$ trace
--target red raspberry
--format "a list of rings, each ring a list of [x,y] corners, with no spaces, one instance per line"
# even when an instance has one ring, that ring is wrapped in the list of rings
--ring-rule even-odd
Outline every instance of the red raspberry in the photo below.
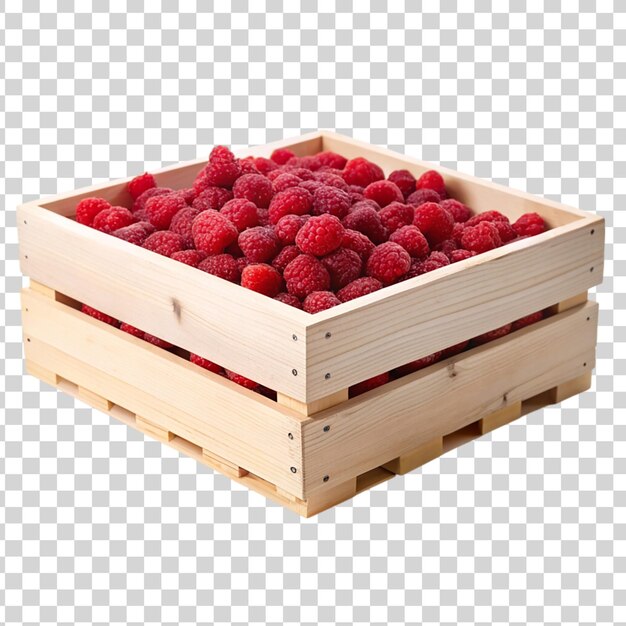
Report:
[[[417,227],[412,225],[402,227],[391,234],[389,241],[393,242],[400,245],[408,252],[410,256],[419,259],[423,259],[429,255],[430,249],[427,240]]]
[[[144,339],[145,332],[125,322],[120,325],[120,330],[129,334],[139,339]]]
[[[258,225],[259,219],[257,208],[252,202],[243,198],[236,198],[228,201],[221,209],[220,213],[232,222],[240,233],[247,229]]]
[[[163,187],[153,187],[145,191],[134,201],[132,209],[133,212],[136,213],[145,209],[145,204],[150,198],[155,196],[169,194],[175,190],[169,188]]]
[[[385,384],[390,381],[390,375],[387,371],[383,373],[361,382],[354,385],[349,388],[349,397],[352,398],[360,395]]]
[[[543,233],[546,229],[546,225],[544,220],[538,213],[526,213],[518,218],[516,222],[513,224],[513,228],[519,236],[534,236]]]
[[[148,189],[156,187],[156,182],[152,174],[146,172],[133,178],[127,185],[127,189],[133,199],[134,200],[138,198],[142,193]]]
[[[356,204],[357,202],[361,202],[365,200],[364,196],[360,193],[352,191],[350,191],[349,194],[352,205]]]
[[[221,145],[216,145],[212,150],[209,156],[209,161],[221,160],[224,161],[234,161],[235,157],[231,150],[227,146]]]
[[[362,157],[358,157],[347,161],[343,173],[344,180],[350,185],[354,184],[366,187],[373,182],[384,179],[384,172],[379,166]]]
[[[226,375],[228,379],[237,384],[245,388],[250,390],[255,391],[259,389],[259,384],[241,375],[236,373],[229,370],[225,370]]]
[[[375,200],[363,198],[363,199],[359,200],[352,205],[350,209],[350,213],[360,208],[372,208],[378,212],[382,209]]]
[[[104,313],[85,304],[82,304],[81,310],[84,314],[88,315],[100,321],[116,327],[120,324],[118,320]]]
[[[310,254],[318,256],[323,256],[337,249],[341,244],[345,230],[339,219],[332,215],[325,214],[312,217],[301,227],[296,236],[296,245],[306,254]]]
[[[472,216],[472,210],[464,204],[454,199],[441,200],[440,205],[451,213],[455,222],[467,222]]]
[[[395,282],[402,277],[409,271],[411,264],[411,260],[410,256],[406,250],[396,243],[392,242],[387,242],[377,246],[368,259],[366,266],[366,272],[368,276],[376,278],[385,285],[389,285]]]
[[[198,195],[196,191],[192,186],[187,188],[179,189],[177,193],[181,195],[187,204],[191,205]]]
[[[349,185],[349,189],[351,193],[357,194],[362,196],[365,188],[359,185]]]
[[[437,352],[399,367],[394,370],[394,374],[399,377],[401,377],[426,368],[440,360],[442,356],[442,351]]]
[[[315,190],[313,194],[313,204],[312,213],[315,215],[330,214],[342,219],[348,214],[351,206],[351,201],[348,193],[337,188],[324,185]]]
[[[278,271],[269,265],[265,264],[250,264],[243,268],[241,276],[241,285],[244,287],[270,297],[275,297],[281,290],[283,283],[282,278]]]
[[[465,228],[465,224],[463,223],[456,222],[453,227],[452,234],[451,232],[450,238],[456,243],[457,247],[460,247],[463,233]]]
[[[329,291],[316,291],[309,294],[305,299],[303,303],[303,310],[308,313],[314,314],[341,304],[335,294]]]
[[[199,263],[198,268],[207,273],[218,277],[233,283],[238,283],[240,278],[240,271],[236,260],[229,254],[221,254],[210,256]]]
[[[498,231],[495,225],[490,222],[482,222],[475,226],[470,226],[465,228],[461,237],[461,243],[463,248],[478,253],[482,253],[498,247],[502,245]]]
[[[184,207],[176,213],[176,215],[172,218],[169,229],[172,232],[179,234],[183,239],[186,248],[194,247],[193,246],[192,225],[195,218],[201,211],[198,209],[191,207]]]
[[[76,221],[81,224],[92,226],[95,217],[103,210],[111,208],[111,204],[106,200],[102,198],[92,197],[88,197],[79,202],[76,207]]]
[[[331,278],[331,288],[336,291],[360,277],[363,263],[360,256],[353,250],[346,248],[340,248],[321,259],[323,264],[328,271]]]
[[[234,242],[237,238],[238,232],[235,226],[225,217],[216,211],[209,210],[201,213],[195,218],[192,227],[192,235],[196,249],[200,250],[210,255],[222,253],[227,246]]]
[[[331,151],[325,151],[317,154],[316,158],[321,167],[325,166],[339,170],[343,170],[347,162],[346,158],[338,154]]]
[[[256,157],[254,160],[254,164],[258,172],[266,176],[269,172],[274,170],[278,168],[277,164],[271,160],[264,157]]]
[[[434,170],[428,170],[419,177],[416,182],[416,189],[430,189],[436,191],[444,200],[447,196],[444,179],[439,173]]]
[[[287,163],[291,158],[295,156],[295,153],[289,149],[285,148],[276,148],[272,153],[270,159],[279,165],[283,165]]]
[[[342,302],[347,302],[382,289],[384,285],[378,280],[371,277],[362,277],[353,281],[340,290],[337,294],[338,299]]]
[[[328,171],[319,171],[315,173],[315,180],[320,182],[327,186],[334,187],[343,191],[349,194],[350,188],[340,175],[334,174]]]
[[[273,195],[272,183],[266,177],[259,174],[244,174],[236,180],[233,186],[233,193],[235,198],[244,198],[251,201],[259,208],[268,208]]]
[[[127,208],[119,206],[112,206],[101,211],[96,215],[93,221],[93,228],[102,232],[110,233],[131,224],[135,221],[135,217]]]
[[[508,323],[498,328],[473,338],[471,342],[475,345],[481,345],[508,335],[512,329],[512,323]]]
[[[222,369],[220,366],[207,359],[195,354],[190,353],[190,361],[195,364],[209,371],[217,374],[221,373]]]
[[[435,251],[431,253],[429,257],[421,261],[413,260],[409,271],[406,278],[409,279],[449,265],[450,261],[444,253]]]
[[[364,234],[375,244],[383,243],[387,239],[388,233],[382,222],[379,214],[374,208],[367,206],[359,206],[355,205],[349,214],[343,220],[343,224],[346,229],[355,230]]]
[[[274,194],[273,200],[275,199],[276,195],[280,192],[284,191],[289,188],[296,187],[302,182],[301,178],[293,174],[288,172],[284,172],[279,175],[273,179],[272,183]]]
[[[447,255],[451,263],[458,262],[470,258],[476,254],[476,253],[467,250],[461,249],[453,250]]]
[[[154,196],[147,201],[145,207],[149,220],[157,229],[162,230],[168,229],[174,216],[182,209],[188,206],[181,194],[173,193]]]
[[[275,257],[279,250],[280,246],[278,239],[273,229],[261,226],[257,226],[246,230],[239,234],[238,240],[238,244],[247,259],[254,263],[264,263],[269,261]]]
[[[479,214],[475,215],[468,220],[465,224],[466,227],[470,227],[475,226],[482,222],[491,222],[500,221],[509,222],[509,218],[497,211],[487,211]]]
[[[219,187],[209,186],[192,200],[191,205],[192,206],[200,211],[203,211],[211,209],[218,210],[222,208],[227,202],[233,198],[233,194],[230,190]]]
[[[531,325],[536,323],[542,320],[544,316],[543,311],[537,311],[512,322],[512,330],[515,331]]]
[[[167,257],[170,257],[173,253],[181,251],[185,249],[185,245],[183,237],[176,233],[169,231],[159,231],[148,236],[142,245],[142,247]]]
[[[288,293],[302,299],[314,291],[327,291],[330,286],[330,275],[324,266],[316,257],[305,254],[302,254],[289,263],[285,269],[283,275],[285,279]]]
[[[365,198],[374,200],[382,208],[393,202],[404,202],[404,197],[399,187],[392,182],[387,180],[381,180],[370,184],[365,189],[363,194]]]
[[[270,223],[275,224],[285,215],[304,215],[310,213],[313,204],[313,200],[310,192],[303,188],[299,187],[292,187],[278,193],[273,197],[269,206],[269,217]]]
[[[454,221],[451,214],[437,203],[428,202],[416,208],[413,224],[418,227],[428,240],[430,245],[433,246],[450,237],[454,225]]]
[[[268,209],[263,209],[257,208],[257,214],[258,222],[259,226],[263,226],[265,227],[270,226],[269,213]]]
[[[284,303],[288,305],[298,309],[302,309],[302,304],[299,299],[295,296],[286,292],[281,292],[274,297],[274,299]]]
[[[143,338],[145,341],[154,345],[157,347],[164,349],[169,349],[173,347],[173,344],[148,333],[144,333]]]
[[[407,197],[406,203],[416,207],[420,206],[425,203],[429,202],[440,203],[442,200],[438,193],[436,191],[429,189],[418,189]]]
[[[284,248],[276,255],[271,264],[277,270],[282,273],[288,264],[294,259],[301,254],[300,250],[294,245],[289,245]]]
[[[256,166],[255,161],[255,157],[249,156],[238,160],[238,162],[240,167],[241,173],[240,175],[253,173],[256,174],[260,174],[259,170]]]
[[[235,257],[237,262],[238,268],[241,274],[242,271],[243,273],[243,269],[249,265],[251,265],[251,263],[246,257],[242,256],[240,257]]]
[[[379,211],[379,215],[382,223],[390,234],[402,227],[413,223],[414,215],[414,207],[410,205],[399,203],[401,202],[392,202]]]
[[[121,228],[114,231],[111,234],[116,237],[133,244],[141,246],[147,237],[155,231],[154,226],[148,222],[139,222]]]
[[[502,244],[504,244],[516,239],[518,235],[513,226],[507,221],[495,221],[491,222],[496,228],[500,237]]]
[[[459,248],[456,242],[452,237],[443,241],[436,245],[434,248],[435,251],[443,252],[449,258],[451,253]]]
[[[374,243],[364,234],[356,230],[346,229],[344,235],[342,242],[342,246],[356,252],[361,257],[362,261],[366,261],[375,247]]]
[[[412,173],[405,169],[403,170],[395,170],[388,176],[388,180],[396,184],[402,193],[404,198],[408,198],[416,189],[416,180]]]
[[[173,253],[170,258],[177,261],[181,262],[192,267],[198,267],[199,263],[206,258],[206,254],[197,250],[193,249],[189,249]]]
[[[452,356],[454,356],[462,352],[467,348],[469,344],[469,340],[466,340],[454,345],[447,348],[442,351],[442,359],[446,359]]]
[[[238,161],[224,158],[216,158],[210,161],[199,174],[194,181],[193,186],[196,191],[200,193],[210,186],[224,187],[230,189],[241,174],[241,167]]]
[[[315,155],[306,155],[304,156],[294,156],[288,161],[287,165],[293,168],[299,168],[311,170],[317,170],[320,165],[317,161]]]
[[[279,219],[275,226],[275,232],[280,242],[284,245],[294,244],[297,233],[307,220],[309,216],[301,216],[292,214],[288,214]]]
[[[318,189],[326,185],[320,181],[314,180],[307,180],[303,179],[303,180],[299,185],[300,188],[305,189],[312,194]]]
[[[314,175],[311,171],[305,168],[299,167],[289,167],[285,170],[292,174],[297,176],[302,179],[303,182],[311,181],[314,182]]]

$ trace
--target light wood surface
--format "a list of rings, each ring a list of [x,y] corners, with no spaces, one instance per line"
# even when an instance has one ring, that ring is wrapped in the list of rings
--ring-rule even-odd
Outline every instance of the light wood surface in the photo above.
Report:
[[[490,432],[521,417],[522,413],[522,403],[520,399],[507,405],[497,410],[480,420],[480,430],[482,435]]]
[[[396,474],[404,474],[409,472],[442,455],[443,453],[443,436],[438,436],[429,441],[418,446],[412,450],[384,464],[382,467]]]

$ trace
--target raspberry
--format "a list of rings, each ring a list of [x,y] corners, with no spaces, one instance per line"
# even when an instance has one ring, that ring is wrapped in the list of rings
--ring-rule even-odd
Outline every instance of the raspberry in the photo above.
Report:
[[[292,244],[295,243],[295,239],[298,231],[307,220],[309,216],[301,216],[293,214],[288,214],[279,219],[275,226],[275,232],[280,242],[284,245]]]
[[[92,226],[95,217],[102,211],[106,209],[111,208],[111,204],[106,200],[102,198],[92,197],[88,197],[79,202],[76,207],[76,221],[81,224]]]
[[[298,168],[307,169],[312,171],[318,169],[320,164],[316,160],[315,156],[311,155],[307,155],[305,156],[295,156],[290,159],[287,164],[288,166]]]
[[[309,218],[296,235],[296,244],[303,253],[321,256],[328,254],[338,248],[341,244],[345,230],[339,219],[333,215],[325,214]]]
[[[346,248],[340,248],[320,259],[328,271],[331,279],[331,286],[333,290],[337,291],[358,278],[361,274],[362,267],[363,263],[360,256],[353,250]]]
[[[382,209],[375,200],[363,198],[352,205],[350,209],[350,213],[360,208],[372,208],[378,212]]]
[[[449,265],[450,261],[444,253],[435,251],[430,253],[429,257],[422,261],[414,260],[412,262],[411,267],[406,278],[409,279]]]
[[[507,221],[495,221],[491,222],[496,228],[500,237],[502,244],[507,243],[517,238],[518,235],[513,226]]]
[[[183,237],[176,233],[169,231],[159,231],[148,236],[142,245],[142,247],[167,257],[170,257],[173,253],[181,251],[186,248]]]
[[[146,172],[133,178],[127,185],[127,189],[134,201],[136,199],[144,192],[148,189],[156,187],[156,182],[152,174]]]
[[[381,180],[372,183],[366,187],[363,194],[366,199],[371,199],[377,202],[381,208],[386,206],[392,202],[404,202],[404,197],[399,187],[392,182],[387,180]]]
[[[389,241],[398,244],[408,252],[411,257],[422,259],[428,256],[430,249],[427,240],[418,228],[412,225],[402,227],[391,234]]]
[[[276,255],[271,264],[277,270],[282,273],[288,264],[294,259],[301,254],[300,250],[294,245],[289,245],[284,248]]]
[[[399,367],[394,370],[394,374],[399,377],[401,377],[428,367],[439,361],[442,356],[442,352],[440,351],[432,354]]]
[[[343,173],[344,180],[350,185],[354,184],[365,187],[374,182],[384,179],[384,172],[379,166],[362,157],[358,157],[347,161]]]
[[[144,209],[146,203],[150,198],[155,196],[169,194],[175,190],[169,188],[163,187],[153,187],[145,191],[135,200],[133,204],[132,211],[135,213]]]
[[[350,191],[349,194],[352,205],[356,204],[358,202],[365,200],[365,199],[362,193],[353,191]]]
[[[389,285],[395,282],[407,273],[411,265],[411,258],[406,250],[396,243],[392,242],[389,242],[378,245],[371,254],[366,265],[366,272],[368,276],[376,278],[385,285]]]
[[[182,195],[174,192],[169,194],[157,195],[147,200],[145,207],[149,220],[157,229],[162,230],[168,229],[174,216],[182,209],[186,207],[187,205]]]
[[[463,233],[465,229],[465,223],[456,222],[453,227],[452,234],[451,232],[450,238],[455,242],[458,247],[460,247]]]
[[[176,213],[176,215],[172,218],[169,229],[171,232],[179,234],[183,239],[186,248],[193,247],[192,224],[195,218],[201,211],[198,209],[191,207],[184,207]]]
[[[341,304],[340,300],[336,296],[335,294],[329,291],[316,291],[309,294],[305,299],[303,303],[303,310],[308,313],[312,314],[320,312]]]
[[[385,384],[390,381],[390,375],[387,371],[383,373],[361,382],[354,385],[349,388],[349,397],[352,398],[360,395]]]
[[[247,229],[258,225],[259,221],[257,207],[251,202],[243,198],[235,198],[225,203],[220,211],[222,215],[232,222],[240,233]]]
[[[148,222],[139,222],[121,228],[114,231],[111,234],[116,237],[133,244],[141,246],[147,237],[154,232],[154,226]]]
[[[241,285],[244,287],[270,297],[276,296],[281,290],[283,283],[282,277],[276,269],[266,264],[249,264],[243,270],[241,276]]]
[[[173,347],[173,344],[148,333],[144,333],[143,338],[145,341],[154,345],[157,347],[164,349],[169,349]]]
[[[435,191],[430,189],[418,189],[407,197],[406,203],[416,207],[420,206],[425,203],[429,202],[440,203],[442,199],[439,194]]]
[[[323,185],[315,190],[313,194],[313,204],[312,213],[315,215],[330,214],[342,219],[348,214],[351,206],[351,202],[349,194],[345,191],[332,186]]]
[[[201,213],[194,219],[192,226],[192,235],[196,249],[203,251],[210,255],[222,253],[226,247],[237,239],[238,232],[235,226],[225,217],[216,211],[209,210]]]
[[[219,255],[209,256],[198,264],[198,269],[215,276],[234,283],[238,283],[240,278],[240,271],[237,262],[231,254],[220,254]]]
[[[205,190],[207,187],[214,186],[222,187],[230,189],[241,174],[241,167],[238,161],[219,158],[215,158],[208,163],[196,178],[193,184],[194,189],[199,193]]]
[[[271,160],[264,157],[258,157],[254,159],[254,164],[258,172],[266,176],[269,172],[278,168],[277,164]]]
[[[313,205],[313,201],[311,193],[305,189],[300,187],[292,187],[278,193],[273,197],[269,206],[269,217],[270,223],[275,224],[284,216],[289,214],[300,215],[304,215],[310,213]]]
[[[231,150],[227,147],[223,145],[216,145],[212,150],[209,156],[209,161],[235,161],[235,157]]]
[[[320,165],[320,167],[326,166],[334,169],[343,170],[347,162],[346,158],[338,154],[331,151],[325,151],[317,154],[316,157],[317,161]]]
[[[237,384],[243,387],[253,391],[257,390],[259,388],[259,384],[241,375],[236,373],[229,370],[225,370],[226,375],[228,379]]]
[[[443,241],[436,245],[433,249],[439,252],[443,252],[449,258],[452,251],[458,250],[458,246],[456,242],[452,237]]]
[[[454,345],[447,348],[442,351],[442,359],[446,359],[452,356],[454,356],[462,352],[467,348],[469,344],[469,340],[466,340]]]
[[[137,221],[149,223],[148,215],[145,209],[141,209],[133,212],[133,215]]]
[[[273,151],[270,157],[270,159],[279,165],[283,165],[287,163],[291,158],[295,156],[294,152],[286,148],[278,148]]]
[[[469,226],[465,228],[461,237],[461,243],[463,248],[478,253],[482,253],[498,247],[502,244],[498,231],[495,225],[489,222],[482,222],[475,226]]]
[[[512,324],[508,323],[498,328],[473,338],[471,342],[475,345],[481,345],[508,335],[512,329]]]
[[[447,197],[444,179],[439,173],[434,170],[428,170],[419,177],[416,182],[416,189],[430,189],[436,191],[443,200]]]
[[[313,256],[302,254],[289,263],[285,269],[283,275],[285,279],[288,293],[302,299],[314,291],[327,291],[330,286],[330,276],[327,270],[321,262]]]
[[[268,208],[273,195],[272,183],[266,177],[259,174],[244,174],[236,180],[233,186],[233,193],[235,198],[244,198],[251,201],[259,208]]]
[[[462,203],[454,199],[441,200],[440,205],[451,213],[455,222],[467,222],[472,216],[471,209]]]
[[[187,204],[191,205],[198,195],[196,191],[192,186],[188,188],[184,188],[177,191],[183,198]]]
[[[436,244],[446,239],[451,235],[454,225],[454,221],[451,214],[437,203],[428,202],[416,208],[413,224],[418,227],[428,240],[431,246]]]
[[[272,182],[273,190],[275,195],[289,188],[296,187],[302,182],[301,178],[289,172],[285,172],[274,178]]]
[[[466,227],[475,226],[482,222],[491,222],[500,221],[509,222],[509,220],[506,216],[501,213],[497,211],[487,211],[476,215],[470,218],[465,224]]]
[[[359,185],[349,185],[349,189],[351,193],[358,194],[362,196],[365,188]]]
[[[362,277],[353,281],[340,290],[337,294],[338,299],[342,302],[346,302],[379,290],[383,288],[383,284],[377,279],[370,277]]]
[[[342,246],[356,252],[361,257],[362,261],[366,261],[375,247],[374,243],[364,234],[356,230],[346,229],[344,235],[342,242]]]
[[[258,174],[260,173],[258,169],[255,164],[255,160],[253,156],[249,156],[238,160],[240,168],[240,175],[253,173]]]
[[[194,198],[190,205],[200,211],[204,211],[209,209],[220,210],[227,202],[233,198],[233,194],[230,190],[219,187],[209,186]]]
[[[190,361],[195,364],[211,372],[218,374],[222,371],[222,368],[218,365],[207,359],[196,354],[190,353]]]
[[[104,313],[85,304],[82,304],[81,310],[84,314],[88,315],[100,321],[116,327],[120,324],[118,320]]]
[[[458,262],[470,258],[476,254],[476,253],[467,250],[461,249],[453,250],[447,255],[451,263]]]
[[[135,217],[127,208],[119,206],[113,206],[100,211],[94,218],[92,227],[102,232],[110,233],[135,222]]]
[[[379,211],[379,215],[382,223],[390,234],[402,227],[413,223],[414,215],[414,207],[410,205],[399,203],[401,202],[392,202]]]
[[[302,305],[299,299],[295,296],[286,292],[281,292],[274,297],[274,299],[284,303],[288,305],[298,309],[302,309]]]
[[[302,179],[303,182],[309,181],[314,182],[319,182],[314,180],[314,174],[308,169],[300,167],[289,167],[286,171],[297,176]]]
[[[145,338],[144,337],[145,332],[125,322],[120,325],[120,330],[129,334],[137,338],[141,339]]]
[[[542,311],[537,311],[512,322],[512,330],[515,331],[531,325],[538,322],[542,320],[544,316]]]
[[[376,210],[369,206],[361,206],[353,209],[343,220],[343,224],[346,229],[355,230],[364,234],[375,244],[383,243],[387,239],[388,233],[381,220],[380,216]]]
[[[534,236],[543,233],[546,229],[546,225],[544,220],[538,213],[526,213],[518,218],[513,227],[519,236]]]
[[[326,185],[320,181],[314,180],[308,180],[304,179],[299,185],[299,187],[307,190],[312,194],[318,189]]]
[[[240,257],[236,257],[236,260],[240,273],[244,271],[242,270],[249,265],[251,265],[251,263],[246,257],[242,256]]]
[[[416,179],[409,171],[404,169],[405,170],[395,170],[388,176],[388,180],[396,184],[402,193],[404,198],[408,198],[416,189]]]
[[[258,222],[259,226],[268,226],[270,225],[269,218],[269,213],[268,209],[263,209],[257,208],[257,214]]]
[[[246,230],[239,235],[238,240],[238,244],[247,259],[254,263],[264,263],[270,261],[278,253],[280,245],[273,229],[261,226],[257,226]]]
[[[177,261],[181,262],[192,267],[198,267],[199,263],[206,258],[205,253],[199,251],[194,249],[189,249],[173,253],[170,258]]]
[[[319,181],[325,185],[339,189],[349,194],[349,187],[342,177],[336,174],[326,171],[320,171],[315,173],[315,180]]]

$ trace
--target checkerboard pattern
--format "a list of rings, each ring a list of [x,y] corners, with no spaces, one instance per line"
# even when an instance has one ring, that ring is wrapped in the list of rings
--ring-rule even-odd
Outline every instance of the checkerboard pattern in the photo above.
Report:
[[[0,429],[0,622],[8,624],[297,624],[508,623],[609,624],[626,622],[626,461],[626,17],[626,3],[616,0],[528,1],[306,0],[113,2],[27,1],[2,3],[0,99],[3,284],[3,423]],[[594,295],[601,307],[597,370],[592,391],[526,418],[307,521],[24,374],[18,293],[21,286],[14,207],[23,201],[205,155],[213,144],[254,145],[319,128],[330,128],[428,160],[599,213],[607,219],[606,278]]]

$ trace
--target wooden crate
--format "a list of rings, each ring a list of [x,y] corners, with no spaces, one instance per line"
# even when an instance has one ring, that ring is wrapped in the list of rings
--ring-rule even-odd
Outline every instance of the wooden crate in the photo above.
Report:
[[[129,204],[124,180],[22,205],[18,210],[21,268],[32,280],[22,297],[27,368],[33,374],[304,515],[312,515],[398,473],[402,473],[528,412],[588,388],[596,344],[597,306],[587,300],[587,290],[602,281],[604,220],[596,216],[438,167],[453,196],[478,210],[497,209],[514,219],[529,210],[539,212],[552,228],[548,232],[446,267],[313,316],[72,221],[76,203],[85,196],[98,195],[116,204]],[[348,386],[547,307],[553,314],[537,324],[458,355],[350,400]],[[281,144],[304,156],[329,148],[350,157],[363,155],[380,164],[386,172],[403,167],[418,175],[431,165],[328,132],[322,132],[241,152],[265,156]],[[164,351],[77,312],[78,302],[84,302],[181,347],[179,355]],[[277,403],[187,362],[185,350],[197,353],[279,392]],[[160,186],[189,187],[204,160],[165,169],[155,175]]]

